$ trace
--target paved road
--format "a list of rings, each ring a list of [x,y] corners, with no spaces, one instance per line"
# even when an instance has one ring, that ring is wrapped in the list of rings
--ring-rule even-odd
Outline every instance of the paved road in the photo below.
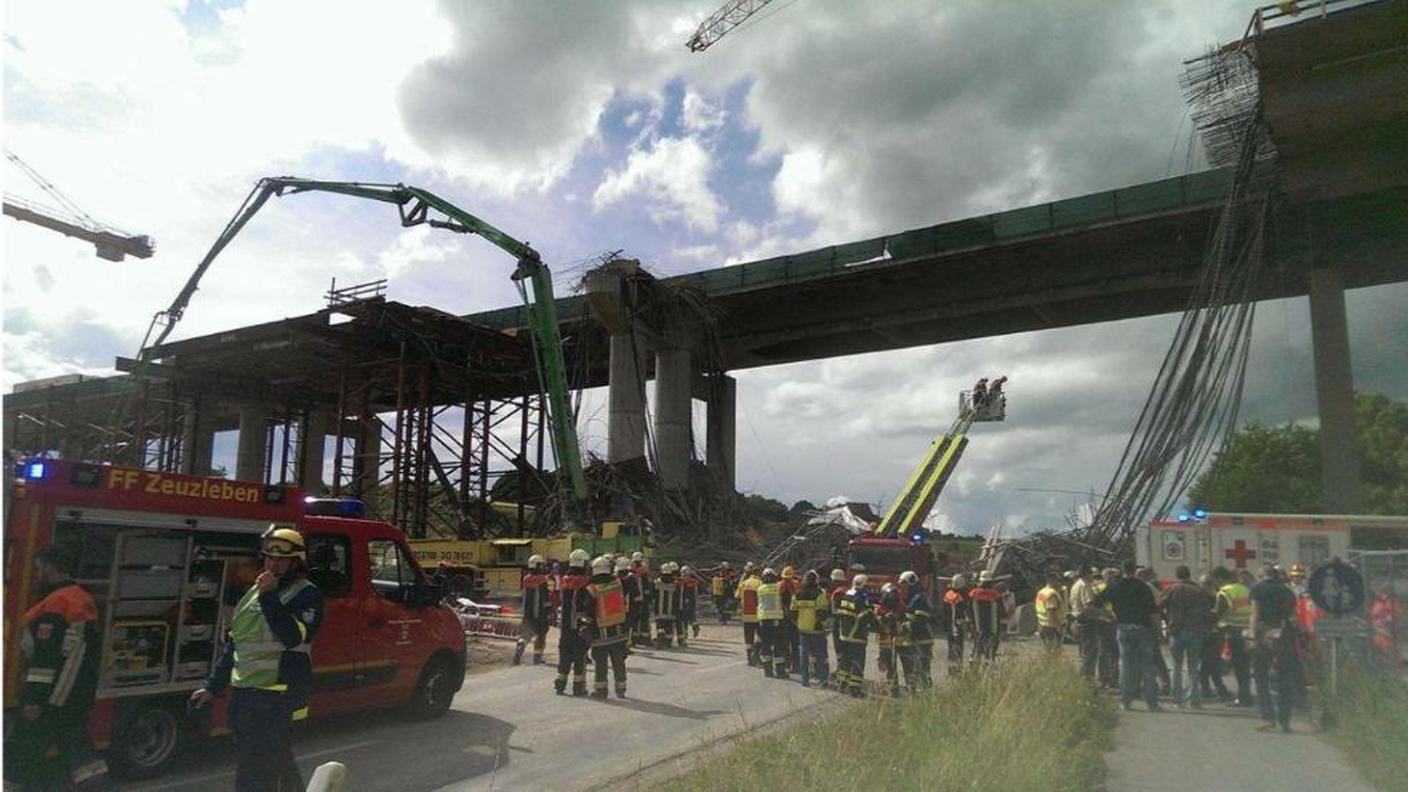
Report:
[[[1267,790],[1334,790],[1338,792],[1372,792],[1336,749],[1312,732],[1309,722],[1293,721],[1294,734],[1260,733],[1253,730],[1260,721],[1254,710],[1238,710],[1214,703],[1199,711],[1167,709],[1162,713],[1147,713],[1139,703],[1133,711],[1119,713],[1115,750],[1105,756],[1110,771],[1104,788],[1113,792],[1184,792],[1189,789],[1216,792],[1263,792]]]
[[[510,789],[588,789],[801,709],[836,699],[836,694],[764,678],[759,670],[746,667],[739,628],[705,625],[703,636],[682,650],[638,652],[628,659],[629,699],[605,702],[552,694],[553,667],[508,667],[470,676],[445,717],[431,722],[407,721],[390,712],[367,713],[308,726],[294,746],[306,779],[318,764],[335,759],[349,766],[351,787],[361,792],[387,791]],[[232,743],[228,739],[205,742],[182,769],[154,781],[122,787],[134,791],[228,789],[233,785]]]

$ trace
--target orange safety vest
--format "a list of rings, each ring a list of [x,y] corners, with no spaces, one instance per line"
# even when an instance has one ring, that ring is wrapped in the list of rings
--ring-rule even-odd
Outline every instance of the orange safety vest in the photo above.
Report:
[[[70,624],[98,620],[98,612],[95,602],[87,592],[76,584],[71,584],[55,590],[23,614],[22,621],[26,625],[39,617],[49,613],[57,614]]]
[[[759,620],[757,614],[758,600],[757,590],[761,583],[761,579],[753,575],[745,578],[738,586],[741,603],[741,620],[746,623],[755,623]]]
[[[624,624],[626,617],[626,603],[623,588],[617,580],[606,584],[591,584],[587,587],[593,596],[595,604],[595,611],[594,616],[598,628],[607,628]]]

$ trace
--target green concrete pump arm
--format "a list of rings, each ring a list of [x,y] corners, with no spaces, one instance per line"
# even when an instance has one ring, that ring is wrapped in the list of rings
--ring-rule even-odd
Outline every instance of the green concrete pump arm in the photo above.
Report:
[[[306,192],[326,192],[396,204],[404,228],[422,224],[455,232],[481,236],[515,258],[518,266],[512,275],[526,304],[539,382],[547,396],[553,449],[559,465],[567,467],[573,499],[573,519],[586,519],[587,493],[578,442],[569,405],[567,377],[550,271],[536,250],[427,190],[405,185],[310,180],[293,177],[268,177],[259,181],[166,310],[156,314],[147,333],[148,341],[159,324],[162,328],[150,347],[157,347],[165,341],[183,315],[202,278],[214,260],[271,197]],[[531,295],[522,282],[531,282]]]

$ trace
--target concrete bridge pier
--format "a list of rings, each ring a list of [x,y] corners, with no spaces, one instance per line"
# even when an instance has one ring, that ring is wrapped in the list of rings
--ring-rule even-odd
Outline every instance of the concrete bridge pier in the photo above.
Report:
[[[300,447],[299,478],[298,485],[308,494],[316,496],[324,492],[327,488],[323,481],[323,471],[326,457],[325,452],[326,438],[335,428],[335,419],[331,412],[320,410],[313,410],[308,413],[304,422]]]
[[[614,464],[641,458],[645,452],[644,360],[642,350],[630,332],[610,335],[608,403],[609,419],[607,461]]]
[[[271,413],[270,405],[258,403],[240,405],[237,448],[234,478],[241,481],[264,482],[268,437],[268,424]]]
[[[662,485],[675,489],[688,488],[692,455],[691,425],[692,379],[691,355],[688,348],[665,348],[656,352],[655,431],[658,473]]]
[[[707,378],[706,465],[715,482],[729,491],[736,489],[736,380],[727,374],[717,373]]]
[[[188,475],[209,475],[213,467],[213,459],[215,428],[215,416],[203,397],[195,397],[186,403],[184,410],[181,452],[179,472]]]
[[[1343,281],[1340,271],[1330,267],[1316,267],[1310,272],[1309,297],[1314,368],[1320,427],[1320,445],[1325,512],[1336,514],[1352,514],[1363,511],[1357,436],[1354,417],[1354,395]]]

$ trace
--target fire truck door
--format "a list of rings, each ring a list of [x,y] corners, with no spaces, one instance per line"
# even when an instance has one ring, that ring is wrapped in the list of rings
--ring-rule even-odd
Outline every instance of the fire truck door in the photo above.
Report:
[[[324,618],[314,642],[314,694],[313,709],[319,716],[355,706],[357,701],[346,693],[359,687],[363,661],[361,654],[362,609],[353,564],[352,543],[346,535],[331,533],[311,533],[308,537],[309,578],[318,588],[324,601]]]
[[[407,598],[413,596],[417,575],[406,550],[401,544],[389,539],[369,539],[366,544],[370,567],[370,580],[373,592],[362,600],[362,649],[363,659],[362,684],[383,700],[390,694],[399,697],[402,689],[408,697],[418,674],[416,639],[423,632],[422,619],[415,609],[407,606]]]

